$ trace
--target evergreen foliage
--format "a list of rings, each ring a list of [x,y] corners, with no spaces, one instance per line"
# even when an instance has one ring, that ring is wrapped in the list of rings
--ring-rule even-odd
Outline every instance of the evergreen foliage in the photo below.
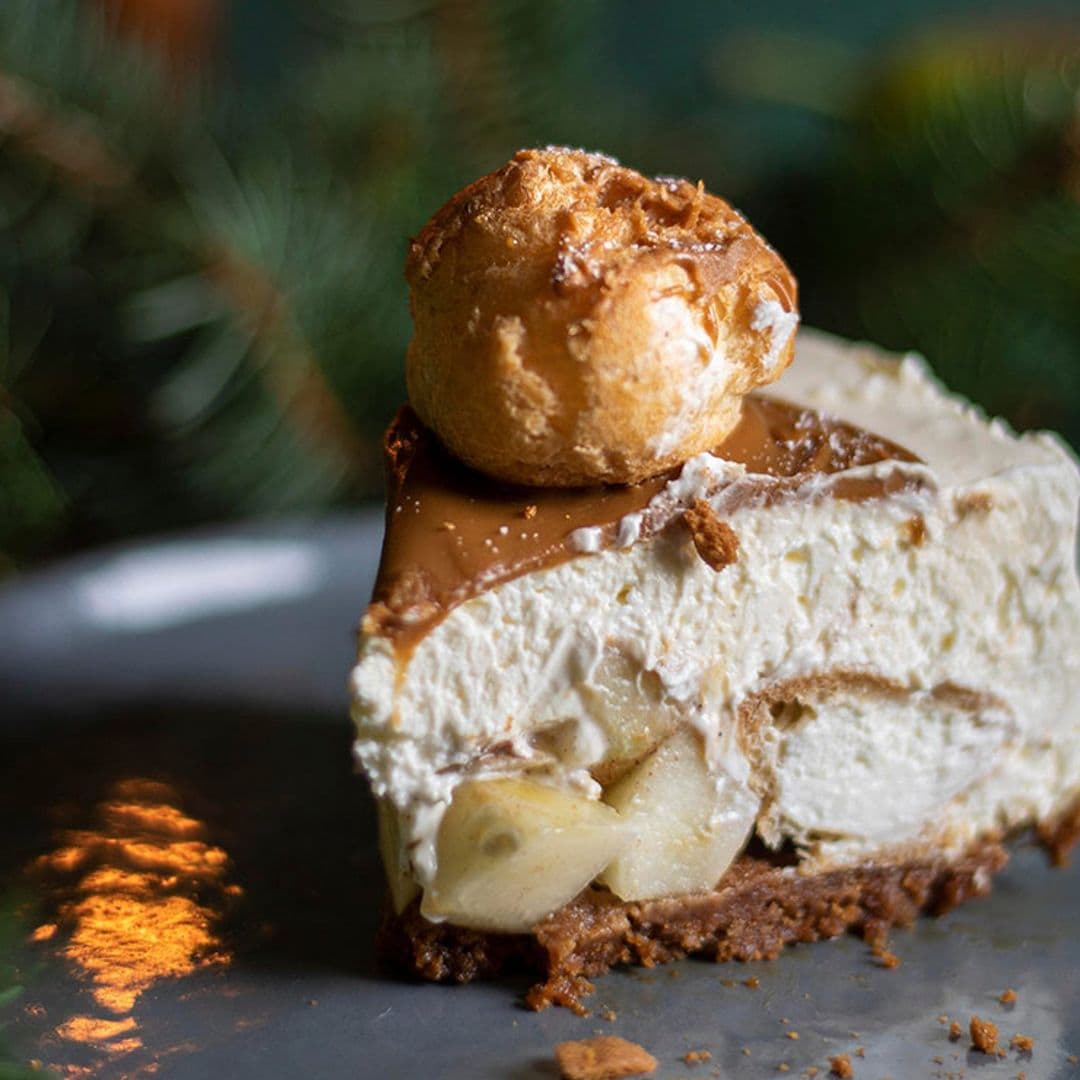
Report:
[[[1020,34],[1002,30],[943,33],[903,51],[873,79],[859,99],[841,155],[827,177],[820,224],[842,224],[812,237],[826,261],[818,280],[803,275],[831,324],[898,349],[915,348],[931,358],[953,388],[1022,427],[1046,425],[1080,442],[1080,43],[1074,34]]]

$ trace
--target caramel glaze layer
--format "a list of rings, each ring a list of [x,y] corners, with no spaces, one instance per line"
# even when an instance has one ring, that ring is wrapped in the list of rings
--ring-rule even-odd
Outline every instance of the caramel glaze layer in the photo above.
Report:
[[[388,428],[385,443],[388,497],[385,538],[373,599],[362,624],[363,633],[391,638],[398,648],[408,650],[456,605],[509,579],[580,556],[569,535],[583,526],[600,528],[601,548],[615,546],[618,522],[627,514],[643,512],[640,537],[654,535],[682,516],[687,508],[671,500],[655,499],[680,470],[669,471],[636,485],[565,489],[521,487],[501,483],[472,470],[452,457],[406,405]],[[898,470],[871,478],[839,477],[824,489],[830,497],[852,500],[877,499],[918,484],[919,479],[901,466],[921,460],[903,447],[854,426],[778,400],[752,395],[745,400],[741,421],[714,454],[745,466],[748,476],[732,485],[720,508],[729,512],[753,499],[767,505],[789,497],[813,478],[883,461],[896,461]]]

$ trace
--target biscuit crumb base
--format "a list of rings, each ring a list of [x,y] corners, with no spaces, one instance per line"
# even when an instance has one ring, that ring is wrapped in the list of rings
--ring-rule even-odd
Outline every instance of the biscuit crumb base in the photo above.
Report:
[[[1015,989],[1011,988],[1007,988],[999,997],[999,1002],[1006,1005],[1014,1004],[1018,1000],[1018,995]]]
[[[657,1068],[657,1060],[641,1046],[617,1036],[598,1036],[593,1038],[558,1043],[555,1049],[555,1057],[562,1077],[566,1080],[616,1080],[620,1078],[651,1074]]]
[[[1032,1037],[1017,1033],[1010,1041],[1010,1047],[1022,1053],[1029,1053],[1033,1052],[1035,1043]]]
[[[740,856],[714,892],[648,901],[624,902],[606,890],[590,887],[527,934],[490,933],[424,920],[415,901],[399,916],[388,910],[380,932],[379,949],[383,960],[433,981],[460,982],[521,970],[540,972],[544,980],[529,991],[525,1004],[537,1011],[556,1004],[585,1015],[582,999],[593,991],[590,979],[620,965],[639,964],[650,967],[690,955],[702,955],[717,961],[774,959],[787,944],[817,940],[889,925],[908,926],[924,911],[938,914],[988,892],[992,874],[1004,866],[1008,858],[998,842],[979,843],[958,859],[846,868],[802,876],[790,875],[775,856],[747,852]],[[753,975],[743,984],[754,989],[760,981]]]

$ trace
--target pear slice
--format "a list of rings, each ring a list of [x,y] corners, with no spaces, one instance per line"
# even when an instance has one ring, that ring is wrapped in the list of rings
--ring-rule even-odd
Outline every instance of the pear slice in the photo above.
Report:
[[[601,802],[529,780],[502,778],[463,783],[457,790],[440,826],[436,847],[438,868],[433,883],[425,892],[420,911],[427,917],[473,928],[509,932],[525,931],[576,896],[618,853],[627,839],[617,812]]]
[[[598,878],[623,900],[640,900],[712,889],[747,841],[757,813],[759,800],[745,786],[724,773],[710,773],[699,737],[686,727],[665,742],[606,792],[603,799],[620,813],[633,836],[626,847]]]
[[[420,890],[412,874],[402,839],[398,811],[388,799],[378,799],[377,806],[379,848],[395,912],[399,915]]]
[[[610,784],[653,750],[685,722],[685,715],[677,705],[664,697],[659,677],[653,671],[643,670],[640,664],[617,648],[609,648],[597,666],[591,682],[581,687],[580,693],[591,718],[602,730],[608,742],[603,758],[593,764],[592,773],[601,784]]]

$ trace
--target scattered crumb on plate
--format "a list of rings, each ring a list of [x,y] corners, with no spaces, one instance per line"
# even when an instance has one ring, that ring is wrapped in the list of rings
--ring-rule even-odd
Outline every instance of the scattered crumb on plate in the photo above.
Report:
[[[970,1018],[969,1031],[971,1041],[973,1048],[985,1054],[994,1055],[998,1054],[998,1030],[996,1025],[991,1021],[984,1020],[976,1015]]]
[[[902,962],[900,958],[890,950],[884,947],[878,947],[874,949],[874,955],[877,960],[879,965],[887,969],[894,969],[900,966]]]
[[[657,1068],[657,1061],[649,1052],[639,1045],[617,1036],[604,1035],[582,1040],[562,1042],[555,1047],[555,1056],[562,1077],[566,1080],[618,1080],[623,1077],[651,1074]]]
[[[854,1075],[854,1070],[849,1057],[847,1054],[840,1054],[829,1058],[830,1069],[830,1073],[841,1080],[850,1080]]]

